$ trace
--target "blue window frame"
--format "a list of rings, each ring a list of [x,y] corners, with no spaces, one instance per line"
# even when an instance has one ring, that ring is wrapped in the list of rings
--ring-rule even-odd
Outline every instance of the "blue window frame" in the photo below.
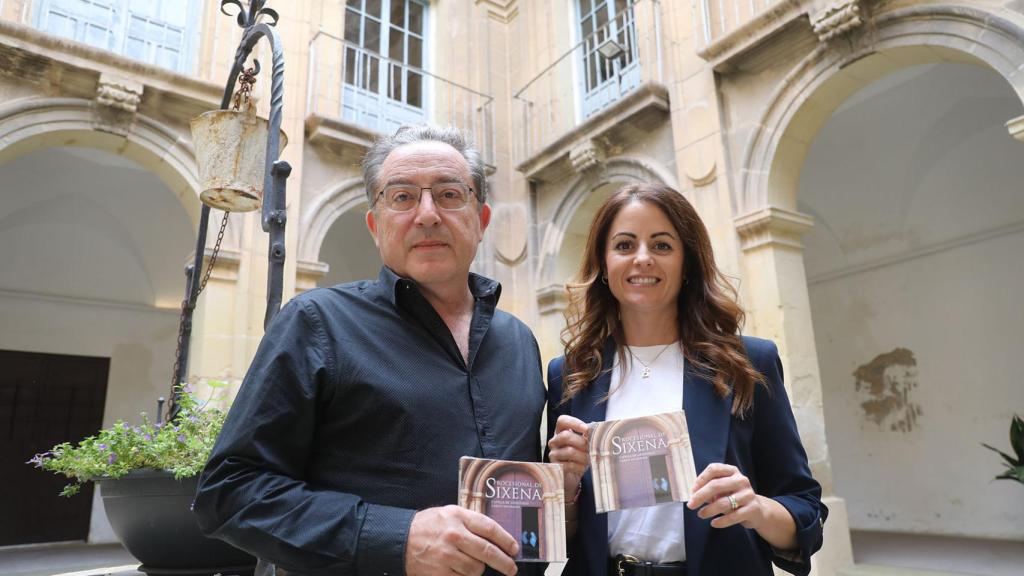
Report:
[[[423,0],[346,0],[343,67],[344,93],[341,112],[344,119],[381,132],[389,132],[403,124],[423,121],[425,117],[427,79],[422,72],[426,56],[427,2]]]
[[[185,74],[192,72],[197,23],[196,16],[202,0],[42,0],[36,14],[36,26],[44,31],[126,56],[140,61],[174,70]]]

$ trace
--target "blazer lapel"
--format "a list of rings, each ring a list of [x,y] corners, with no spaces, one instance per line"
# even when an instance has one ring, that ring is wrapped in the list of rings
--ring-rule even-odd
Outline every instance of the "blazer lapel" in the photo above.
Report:
[[[581,501],[588,503],[580,507],[579,531],[576,537],[593,544],[586,547],[591,551],[586,560],[586,567],[580,574],[605,574],[609,554],[608,539],[607,514],[597,514],[595,510],[592,474],[589,468],[582,479]],[[602,352],[602,370],[594,381],[583,391],[572,399],[571,413],[586,423],[605,421],[607,404],[605,398],[610,388],[611,378],[611,367],[614,361],[615,345],[613,339],[607,339]]]
[[[712,383],[695,369],[690,362],[686,362],[684,380],[684,407],[697,475],[713,462],[724,462],[730,427],[732,394],[722,398],[715,392]],[[687,561],[687,571],[689,576],[698,576],[710,529],[710,521],[699,518],[693,510],[685,509],[684,522]]]

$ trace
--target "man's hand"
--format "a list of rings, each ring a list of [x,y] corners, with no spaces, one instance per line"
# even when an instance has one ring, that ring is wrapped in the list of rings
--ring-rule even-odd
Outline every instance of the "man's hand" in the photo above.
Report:
[[[480,576],[488,566],[507,576],[515,575],[517,571],[513,558],[518,552],[518,543],[494,520],[482,514],[456,506],[449,506],[425,509],[416,513],[411,524],[405,555],[406,575],[411,576]]]

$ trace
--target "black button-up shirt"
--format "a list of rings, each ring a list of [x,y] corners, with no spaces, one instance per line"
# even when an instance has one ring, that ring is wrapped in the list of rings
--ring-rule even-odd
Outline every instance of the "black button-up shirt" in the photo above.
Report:
[[[265,334],[202,476],[194,507],[204,531],[290,571],[305,575],[404,574],[404,549],[414,511],[457,502],[458,460],[462,455],[537,462],[540,458],[539,424],[546,397],[538,348],[530,329],[514,317],[496,309],[501,286],[491,280],[472,274],[468,283],[475,300],[466,364],[447,326],[412,281],[401,278],[385,267],[376,281],[364,281],[309,291],[291,300],[275,318]]]

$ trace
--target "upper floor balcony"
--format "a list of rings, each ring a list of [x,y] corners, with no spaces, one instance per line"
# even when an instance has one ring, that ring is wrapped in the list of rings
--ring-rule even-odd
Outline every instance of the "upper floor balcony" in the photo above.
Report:
[[[860,25],[863,0],[694,0],[695,20],[698,49],[698,55],[708,61],[717,71],[726,71],[734,67],[736,62],[754,53],[752,49],[768,42],[780,41],[779,45],[793,47],[804,41],[820,40],[825,41]],[[770,51],[762,51],[761,60],[771,59]],[[785,40],[784,30],[797,31]]]
[[[131,59],[186,75],[194,74],[204,0],[21,0],[17,19],[22,23],[47,33],[121,55]]]
[[[607,128],[604,124],[613,125],[648,108],[652,98],[667,110],[667,95],[663,86],[661,7],[659,0],[579,0],[571,33],[579,41],[514,92],[513,100],[513,121],[519,125],[513,146],[515,160],[520,169],[530,175],[566,153],[566,149],[585,135],[596,136]]]
[[[365,26],[361,32],[347,23],[344,38],[322,30],[315,35],[309,46],[309,85],[307,107],[307,130],[314,141],[323,138],[364,145],[376,134],[390,133],[403,124],[423,122],[456,126],[474,135],[476,145],[488,165],[494,166],[493,97],[433,73],[424,67],[424,40],[411,31],[391,27],[391,33],[382,47],[376,31],[367,34]]]

